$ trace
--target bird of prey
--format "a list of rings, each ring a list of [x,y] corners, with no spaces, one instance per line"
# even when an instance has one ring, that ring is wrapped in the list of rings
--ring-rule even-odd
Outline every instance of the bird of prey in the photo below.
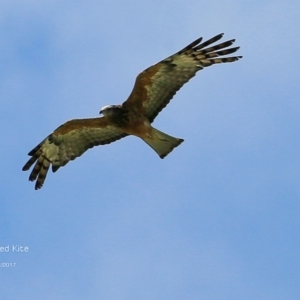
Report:
[[[178,90],[195,75],[197,71],[214,64],[238,61],[242,56],[223,57],[237,51],[239,47],[229,47],[234,43],[233,39],[215,45],[211,45],[222,38],[223,34],[220,34],[202,43],[202,37],[196,40],[178,52],[141,72],[137,77],[132,91],[127,100],[120,105],[108,105],[101,108],[102,117],[83,119],[74,119],[62,124],[27,154],[32,157],[27,161],[22,170],[27,171],[34,165],[33,169],[29,177],[30,182],[36,180],[35,189],[40,189],[43,185],[50,165],[52,165],[52,171],[55,172],[70,161],[80,156],[87,150],[95,146],[108,144],[130,135],[137,136],[147,143],[162,159],[182,143],[183,139],[173,137],[154,128],[151,124],[159,113],[170,101]]]

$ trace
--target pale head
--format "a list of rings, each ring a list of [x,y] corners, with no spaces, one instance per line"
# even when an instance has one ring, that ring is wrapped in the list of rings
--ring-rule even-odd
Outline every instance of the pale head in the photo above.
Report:
[[[117,105],[107,105],[103,107],[102,107],[100,111],[100,114],[103,114],[105,116],[113,113],[119,106]]]

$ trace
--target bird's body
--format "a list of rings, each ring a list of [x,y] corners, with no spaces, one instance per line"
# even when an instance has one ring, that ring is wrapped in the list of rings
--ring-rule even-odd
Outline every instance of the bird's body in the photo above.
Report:
[[[113,106],[115,105],[110,105],[105,107],[99,112],[104,114],[108,121],[110,125],[115,127],[119,129],[125,133],[129,135],[133,135],[138,137],[145,141],[148,145],[154,149],[161,158],[163,158],[173,150],[178,145],[183,142],[183,139],[175,138],[168,135],[152,127],[148,119],[144,114],[139,112],[139,110],[133,109],[129,106],[123,105]]]
[[[53,172],[70,161],[81,155],[88,149],[98,145],[108,144],[129,135],[137,136],[143,140],[156,151],[162,159],[176,147],[182,143],[183,139],[173,137],[154,128],[151,124],[160,111],[166,106],[181,87],[200,70],[213,64],[237,61],[242,56],[228,57],[219,57],[236,52],[240,47],[225,49],[234,43],[234,39],[211,47],[207,47],[221,38],[224,34],[220,34],[201,44],[202,38],[198,39],[177,53],[150,67],[138,75],[132,92],[127,100],[122,105],[108,105],[101,108],[102,117],[87,119],[75,119],[67,122],[60,126],[29,153],[31,157],[22,169],[26,171],[35,163],[34,167],[29,177],[30,182],[36,180],[35,190],[42,187],[51,163]]]

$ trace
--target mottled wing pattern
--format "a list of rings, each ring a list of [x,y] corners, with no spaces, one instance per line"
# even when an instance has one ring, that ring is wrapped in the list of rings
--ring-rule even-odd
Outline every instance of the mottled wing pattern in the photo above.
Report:
[[[209,46],[222,38],[223,34],[220,34],[200,44],[202,38],[198,39],[175,54],[152,66],[140,73],[137,78],[132,92],[127,100],[122,104],[125,106],[130,105],[146,115],[151,123],[158,114],[170,101],[178,90],[195,75],[197,71],[214,64],[221,63],[234,62],[243,56],[223,57],[219,57],[236,52],[240,47],[224,49],[230,46],[234,43],[234,39],[213,46]]]
[[[75,119],[67,122],[59,127],[51,134],[32,150],[28,153],[31,157],[21,170],[25,171],[31,168],[32,165],[35,164],[29,178],[30,181],[36,181],[35,189],[38,189],[42,187],[46,177],[49,168],[52,163],[52,172],[57,171],[60,167],[65,165],[70,161],[82,155],[87,150],[95,146],[108,144],[124,137],[128,135],[112,126],[108,125],[106,119],[102,117],[103,118],[81,119]]]

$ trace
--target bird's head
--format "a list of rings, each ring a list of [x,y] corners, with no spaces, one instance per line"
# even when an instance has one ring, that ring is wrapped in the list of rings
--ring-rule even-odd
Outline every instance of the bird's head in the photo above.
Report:
[[[103,114],[104,116],[108,116],[113,114],[117,111],[119,110],[119,106],[117,105],[107,105],[103,107],[102,107],[99,114]]]

